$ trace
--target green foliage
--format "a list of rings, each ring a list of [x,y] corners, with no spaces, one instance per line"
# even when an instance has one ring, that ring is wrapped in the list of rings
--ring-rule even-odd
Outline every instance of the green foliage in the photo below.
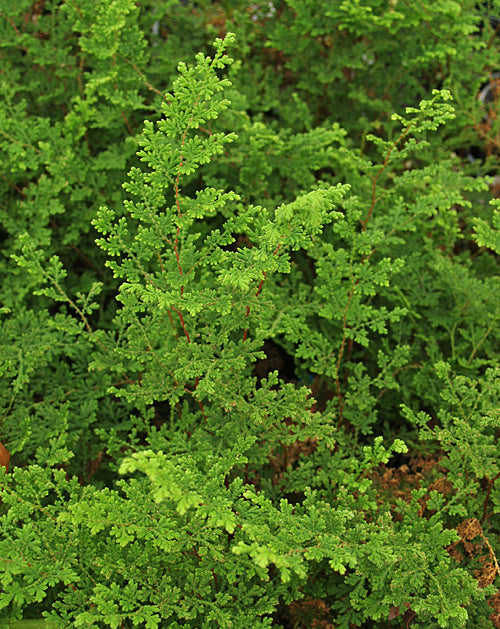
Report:
[[[11,455],[9,471],[0,464],[0,626],[95,627],[340,627],[498,627],[499,485],[499,202],[496,198],[499,150],[495,108],[477,95],[500,64],[493,16],[500,13],[498,1],[479,9],[472,0],[407,3],[393,0],[241,2],[97,1],[0,2],[0,156],[4,165],[0,186],[0,440]]]

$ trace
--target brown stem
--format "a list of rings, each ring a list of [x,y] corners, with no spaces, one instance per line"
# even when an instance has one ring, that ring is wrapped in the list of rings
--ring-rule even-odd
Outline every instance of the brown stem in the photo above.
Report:
[[[137,66],[137,65],[125,57],[123,57],[124,61],[133,67],[134,70],[138,73],[145,83],[150,91],[152,91],[157,94],[161,96],[165,99],[165,98],[164,94],[149,83],[144,74]]]
[[[131,136],[134,137],[135,134],[128,120],[128,119],[123,111],[120,111],[120,113],[124,121],[128,131]]]
[[[80,18],[83,20],[83,16],[79,7],[75,1],[76,0],[73,0],[73,4]]]
[[[376,197],[376,191],[377,181],[379,177],[385,169],[389,161],[391,155],[393,151],[396,147],[406,136],[409,132],[413,125],[411,122],[404,130],[399,137],[391,146],[387,152],[385,159],[381,167],[372,179],[372,201],[367,215],[363,221],[361,221],[362,231],[365,231],[368,222],[372,214],[375,205],[378,199]]]
[[[184,334],[188,341],[188,343],[191,343],[189,332],[188,332],[185,324],[183,315],[181,311],[174,307],[172,309],[178,314]]]
[[[344,401],[341,393],[339,373],[347,338],[346,334],[347,326],[347,315],[353,298],[355,287],[359,280],[357,280],[352,286],[348,298],[348,302],[343,314],[343,334],[336,367],[336,390],[339,403],[339,417],[337,425],[337,429],[339,429],[342,423],[343,417],[343,413]]]
[[[346,321],[348,312],[351,304],[355,289],[360,280],[352,278],[353,284],[349,293],[348,302],[343,315],[343,334],[337,362],[336,375],[336,385],[337,395],[339,402],[339,417],[337,427],[339,429],[343,419],[343,409],[344,403],[340,388],[340,381],[339,374],[340,366],[343,356],[347,339],[346,335],[347,325]],[[383,164],[372,179],[372,195],[371,204],[367,214],[364,220],[360,221],[362,231],[365,231],[369,220],[372,214],[377,201],[376,192],[378,179],[387,166],[391,155],[396,146],[406,137],[413,125],[411,122],[403,131],[397,139],[387,151]],[[374,251],[367,255],[363,254],[361,262],[363,264],[368,261]],[[353,341],[351,338],[349,342],[348,353],[349,358],[352,348]]]
[[[267,272],[263,272],[263,277],[261,281],[255,294],[255,297],[258,297],[262,289],[265,280],[267,275]],[[248,332],[248,328],[244,329],[243,337],[243,341],[245,342],[247,338]],[[246,305],[246,313],[245,317],[248,318],[250,314],[250,306]],[[281,244],[279,244],[273,253],[274,257],[279,251],[281,247]]]

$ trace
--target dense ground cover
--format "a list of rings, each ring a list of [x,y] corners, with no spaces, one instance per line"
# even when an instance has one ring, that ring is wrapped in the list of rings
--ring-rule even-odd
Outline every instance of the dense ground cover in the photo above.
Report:
[[[498,77],[500,3],[444,0],[311,0],[201,2],[109,0],[0,1],[0,280],[0,470],[0,615],[3,626],[21,629],[30,618],[43,627],[281,627],[286,628],[499,627],[500,474],[499,263],[500,243]]]

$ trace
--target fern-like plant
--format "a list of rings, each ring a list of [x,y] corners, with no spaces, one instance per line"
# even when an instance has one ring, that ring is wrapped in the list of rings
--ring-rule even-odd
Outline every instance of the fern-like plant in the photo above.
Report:
[[[91,21],[91,2],[1,8],[6,24],[19,34],[24,10],[29,16],[22,39],[49,65],[42,34],[64,32],[80,52],[76,65],[67,46],[56,64],[72,82],[71,110],[59,114],[39,99],[29,108],[16,92],[3,87],[3,104],[10,140],[2,148],[19,167],[6,176],[3,196],[12,195],[16,220],[3,220],[10,255],[1,262],[11,277],[3,286],[0,368],[1,440],[13,456],[0,484],[0,614],[2,626],[19,629],[32,618],[48,627],[341,627],[493,627],[498,544],[498,407],[498,212],[483,178],[473,178],[446,146],[460,111],[448,89],[433,89],[424,99],[408,89],[410,102],[378,125],[383,108],[376,98],[368,108],[357,76],[368,62],[353,61],[351,98],[368,113],[359,125],[344,106],[343,127],[322,109],[332,86],[318,92],[317,63],[307,81],[301,70],[305,58],[293,57],[270,5],[205,4],[203,8],[119,0],[99,7]],[[326,8],[325,18],[341,41],[355,41],[363,18],[377,58],[383,58],[386,30],[402,38],[421,9],[395,6],[379,17],[380,3],[367,1]],[[171,34],[159,36],[165,16],[215,29],[222,13],[239,28],[215,39],[213,56],[199,51],[191,64],[182,61],[167,92],[152,85]],[[283,130],[264,106],[276,87],[259,96],[260,71],[284,71],[276,60],[256,65],[253,88],[246,59],[265,35],[276,48],[272,52],[292,74],[294,113],[285,101],[277,118],[290,124]],[[271,6],[306,39],[314,37],[316,56],[332,46],[306,4],[288,1]],[[444,28],[415,59],[411,70],[432,69],[446,53]],[[10,67],[37,83],[23,54]],[[67,229],[56,217],[79,209],[84,213]],[[463,33],[474,20],[470,10],[457,23]],[[457,8],[442,2],[447,21]],[[127,166],[122,190],[113,185]],[[57,88],[53,103],[64,102],[64,92]],[[396,101],[394,85],[383,92]],[[438,19],[429,7],[426,20]]]

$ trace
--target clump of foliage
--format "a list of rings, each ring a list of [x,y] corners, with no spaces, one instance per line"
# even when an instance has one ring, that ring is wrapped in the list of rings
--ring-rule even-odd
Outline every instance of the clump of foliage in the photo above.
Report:
[[[0,3],[0,155],[4,166],[1,179],[0,460],[0,625],[20,629],[32,620],[47,627],[211,627],[215,628],[300,627],[499,627],[500,471],[499,277],[498,124],[494,76],[489,101],[477,97],[500,65],[495,19],[500,3],[441,0],[408,3],[401,0],[226,2],[21,0]]]

